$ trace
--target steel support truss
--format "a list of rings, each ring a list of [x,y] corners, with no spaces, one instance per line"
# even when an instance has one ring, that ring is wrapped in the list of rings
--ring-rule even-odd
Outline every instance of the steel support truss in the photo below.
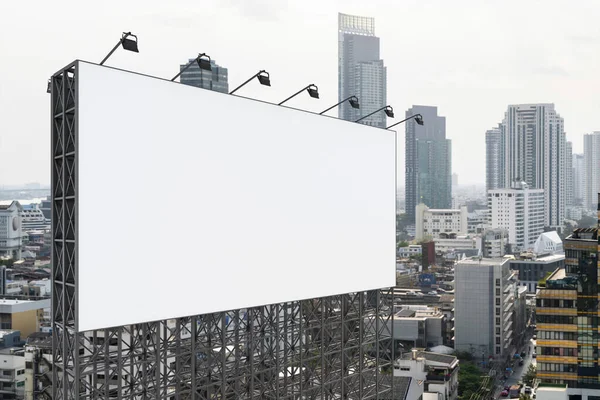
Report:
[[[78,333],[77,324],[77,83],[77,63],[73,63],[54,75],[51,82],[52,102],[53,300],[53,399],[150,399],[197,400],[256,399],[306,400],[315,399],[391,399],[393,346],[392,295],[386,290],[375,290],[153,322]]]

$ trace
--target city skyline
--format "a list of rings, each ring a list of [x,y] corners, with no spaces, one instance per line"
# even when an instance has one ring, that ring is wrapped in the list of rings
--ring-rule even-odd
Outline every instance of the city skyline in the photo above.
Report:
[[[501,118],[507,104],[554,102],[565,120],[565,130],[575,153],[583,153],[583,135],[598,130],[600,123],[594,118],[600,102],[595,95],[600,86],[595,74],[600,57],[594,49],[600,37],[593,23],[600,13],[600,5],[591,1],[581,2],[585,12],[569,15],[560,11],[566,1],[553,1],[554,6],[541,8],[512,1],[501,6],[482,2],[468,6],[476,19],[462,13],[457,5],[436,1],[434,7],[414,1],[396,5],[376,1],[368,7],[359,1],[299,4],[266,1],[243,2],[230,0],[226,2],[210,1],[198,11],[190,1],[180,1],[178,7],[168,7],[157,1],[145,2],[143,12],[137,7],[143,3],[121,5],[115,2],[83,6],[73,1],[66,1],[66,14],[46,2],[35,2],[26,8],[16,3],[3,2],[0,6],[3,15],[13,15],[0,28],[4,38],[19,30],[19,41],[1,41],[1,53],[20,62],[4,63],[0,68],[5,77],[27,76],[27,79],[6,79],[0,92],[0,106],[5,114],[14,117],[0,124],[0,157],[10,165],[20,164],[20,168],[2,168],[0,182],[6,185],[37,181],[47,185],[49,181],[49,101],[44,82],[61,66],[75,58],[98,62],[111,48],[124,30],[130,30],[140,37],[140,55],[117,51],[106,65],[167,78],[173,77],[180,62],[204,51],[228,67],[231,87],[242,82],[258,70],[265,69],[271,73],[272,87],[247,86],[238,94],[276,103],[311,82],[319,86],[321,100],[297,97],[288,106],[319,112],[337,101],[336,39],[338,12],[375,18],[388,77],[388,101],[398,113],[415,104],[434,105],[448,118],[448,138],[453,140],[453,170],[464,184],[485,182],[485,130]],[[33,21],[45,33],[43,37],[22,30],[17,21]],[[532,11],[539,16],[538,21],[561,19],[561,24],[531,23],[527,16]],[[404,139],[399,137],[398,164],[404,166]],[[470,157],[466,159],[455,156],[462,149],[469,149]],[[500,29],[507,18],[513,21],[511,31]],[[399,186],[404,180],[404,168],[399,167]],[[518,4],[523,13],[511,12],[513,4]],[[527,43],[518,44],[523,36],[529,37]],[[498,63],[497,54],[503,54],[503,63]],[[306,60],[319,60],[318,66]],[[312,29],[304,29],[308,20]]]

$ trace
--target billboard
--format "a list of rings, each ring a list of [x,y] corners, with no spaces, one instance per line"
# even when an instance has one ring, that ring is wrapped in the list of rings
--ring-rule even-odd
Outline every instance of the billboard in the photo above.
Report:
[[[354,123],[88,63],[77,62],[77,177],[78,331],[83,331],[394,286],[395,279],[395,133]]]

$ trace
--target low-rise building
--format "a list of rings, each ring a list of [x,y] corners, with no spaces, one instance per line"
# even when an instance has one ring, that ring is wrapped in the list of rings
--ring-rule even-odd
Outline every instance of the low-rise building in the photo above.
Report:
[[[416,206],[416,212],[415,223],[416,227],[415,234],[415,240],[421,240],[427,238],[435,239],[439,237],[441,233],[463,235],[467,234],[467,207],[463,206],[459,209],[429,209],[425,204],[421,203]]]
[[[0,349],[0,398],[7,399],[23,399],[25,395],[25,361],[23,349],[19,347],[12,347],[10,348]]]
[[[398,342],[403,344],[404,348],[419,348],[432,347],[446,344],[447,331],[446,330],[446,317],[439,308],[430,307],[422,305],[401,305],[399,310],[395,313],[393,320],[393,325],[394,339]]]
[[[443,253],[454,250],[457,251],[473,249],[477,249],[481,251],[482,247],[482,240],[480,236],[474,235],[463,235],[447,234],[443,233],[445,234],[440,234],[438,238],[434,239],[435,246],[436,252]]]
[[[414,400],[423,399],[431,397],[441,400],[455,400],[458,396],[458,379],[459,361],[455,356],[435,353],[431,352],[420,351],[416,350],[406,353],[394,362],[394,377],[403,377],[411,379],[410,384],[414,380],[420,390],[415,390],[415,385],[407,385],[407,390],[403,391],[405,400]],[[427,396],[431,394],[434,396]]]
[[[28,336],[24,351],[25,363],[25,375],[26,379],[25,390],[25,400],[41,400],[52,399],[52,334],[39,332]]]
[[[529,293],[536,293],[539,281],[557,269],[565,266],[565,255],[561,254],[538,256],[533,253],[521,253],[521,254],[510,260],[510,268],[513,270],[518,271],[519,283],[520,285],[525,287]]]
[[[412,256],[422,255],[422,245],[418,245],[414,244],[416,245],[409,245],[405,247],[400,247],[397,252],[397,256],[401,258],[408,258]]]
[[[26,300],[0,299],[0,329],[11,329],[20,331],[22,337],[26,337],[35,332],[39,332],[44,313],[44,309],[49,309],[51,306],[51,298],[41,300]]]

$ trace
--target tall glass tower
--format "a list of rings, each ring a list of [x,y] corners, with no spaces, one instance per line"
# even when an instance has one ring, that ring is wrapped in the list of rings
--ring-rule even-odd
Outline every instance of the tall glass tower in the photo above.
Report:
[[[180,82],[184,84],[198,87],[224,93],[228,93],[228,69],[220,66],[215,63],[215,61],[211,60],[211,65],[212,71],[202,70],[199,68],[198,64],[194,62],[188,69],[181,74],[180,78]],[[180,70],[184,68],[185,64],[180,66]]]
[[[417,204],[423,203],[430,208],[439,209],[450,209],[452,204],[452,196],[451,141],[446,138],[446,121],[444,116],[438,116],[437,107],[416,105],[409,109],[406,113],[407,118],[420,113],[425,121],[425,125],[419,125],[412,119],[406,122],[405,191],[406,213],[412,222],[415,218],[415,208]]]
[[[374,18],[348,15],[339,13],[338,18],[338,58],[338,102],[353,95],[358,97],[360,104],[360,109],[354,109],[346,102],[339,107],[339,118],[346,120],[354,121],[382,107],[386,106],[387,102],[386,83],[386,68],[380,57],[380,39],[375,36],[375,27]],[[382,128],[386,128],[386,114],[382,111],[360,122],[373,126]]]

